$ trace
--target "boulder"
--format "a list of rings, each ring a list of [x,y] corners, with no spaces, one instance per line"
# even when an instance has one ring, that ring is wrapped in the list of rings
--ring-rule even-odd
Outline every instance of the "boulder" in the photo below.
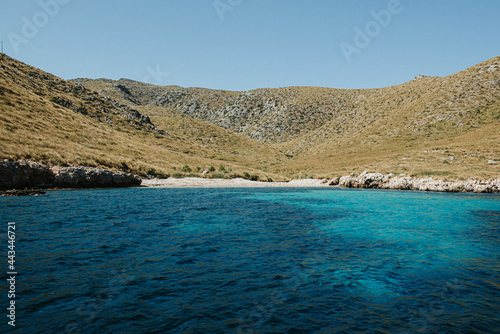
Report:
[[[358,177],[356,182],[359,188],[379,188],[384,178],[384,175],[379,173],[368,173],[365,171]]]
[[[339,185],[340,179],[339,177],[337,177],[333,178],[333,179],[329,181],[328,185],[331,186],[335,186]]]
[[[353,187],[355,186],[353,185],[357,185],[357,179],[354,173],[350,174],[351,175],[341,177],[339,181],[339,185],[342,187],[348,187],[346,188]]]

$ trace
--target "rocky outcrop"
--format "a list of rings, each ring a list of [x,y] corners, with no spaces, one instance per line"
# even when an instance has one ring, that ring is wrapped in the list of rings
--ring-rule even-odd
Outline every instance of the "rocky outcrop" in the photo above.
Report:
[[[54,182],[55,177],[50,168],[46,165],[31,161],[14,161],[4,160],[0,162],[0,189],[15,189],[13,188],[21,189],[35,187],[50,187]]]
[[[139,186],[143,180],[140,177],[121,172],[117,172],[105,169],[93,167],[60,167],[56,166],[51,169],[54,175],[54,186],[62,188],[82,188],[105,187],[120,187]]]
[[[142,181],[140,177],[125,173],[94,167],[75,166],[71,167],[50,166],[32,161],[13,161],[5,160],[0,162],[0,189],[20,189],[37,187],[38,188],[85,188],[124,187],[139,186]]]
[[[375,188],[382,189],[405,190],[430,191],[439,192],[464,192],[487,193],[496,193],[500,192],[500,179],[485,181],[474,180],[460,181],[450,181],[436,180],[432,178],[416,178],[400,176],[395,176],[391,174],[384,175],[379,173],[370,173],[364,172],[358,176],[354,174],[341,177],[338,181],[339,187],[354,188]],[[330,185],[336,185],[337,178],[329,182]]]

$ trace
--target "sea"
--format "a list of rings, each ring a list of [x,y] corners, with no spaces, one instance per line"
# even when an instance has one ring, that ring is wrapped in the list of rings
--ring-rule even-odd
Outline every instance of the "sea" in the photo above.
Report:
[[[0,198],[1,246],[3,284],[0,333],[359,333],[500,333],[500,195],[322,188],[131,188],[127,189],[58,190],[36,197]]]

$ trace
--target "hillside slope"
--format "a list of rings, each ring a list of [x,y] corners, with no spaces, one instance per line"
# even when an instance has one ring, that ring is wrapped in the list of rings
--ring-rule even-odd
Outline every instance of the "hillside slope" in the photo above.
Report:
[[[237,92],[170,86],[157,86],[126,80],[89,79],[63,80],[0,53],[0,159],[29,159],[52,164],[97,166],[132,172],[140,175],[197,174],[213,165],[220,176],[258,174],[263,179],[280,180],[301,177],[332,177],[365,170],[389,173],[456,179],[472,177],[493,179],[500,177],[500,57],[496,57],[456,74],[444,78],[420,76],[412,81],[401,85],[379,89],[355,90],[309,87],[295,87]]]
[[[365,99],[370,102],[358,103],[359,107],[289,142],[277,146],[284,150],[292,152],[298,157],[291,169],[295,173],[302,172],[327,173],[331,172],[340,173],[346,170],[358,172],[366,169],[384,172],[445,176],[452,178],[466,178],[471,176],[489,178],[500,177],[500,57],[496,57],[459,73],[443,78],[424,78],[393,87],[364,91]],[[282,169],[290,165],[281,165]],[[376,93],[379,97],[373,98]]]
[[[235,92],[197,88],[183,88],[176,86],[168,86],[160,87],[124,79],[117,81],[102,79],[97,80],[81,79],[74,80],[85,86],[116,99],[121,99],[137,106],[161,107],[166,111],[174,112],[206,121],[263,142],[279,143],[289,141],[299,137],[308,131],[315,130],[328,123],[335,127],[335,131],[343,136],[377,120],[382,121],[388,116],[392,117],[396,111],[412,110],[417,121],[408,119],[404,128],[413,131],[425,131],[425,123],[435,123],[462,115],[472,122],[477,120],[470,112],[482,108],[491,109],[490,104],[498,100],[500,72],[498,65],[499,56],[460,73],[444,78],[418,76],[415,80],[402,85],[378,89],[351,90],[311,87],[293,87],[274,89],[262,89],[245,92]],[[382,135],[392,135],[390,131]]]
[[[358,172],[366,169],[384,172],[445,176],[452,178],[478,177],[493,178],[500,176],[499,166],[500,154],[500,74],[499,57],[495,57],[461,72],[444,78],[419,76],[410,82],[396,86],[377,89],[351,90],[311,87],[294,87],[236,92],[172,86],[156,86],[123,79],[116,81],[104,79],[75,79],[74,81],[139,110],[159,124],[171,125],[174,118],[185,125],[182,134],[192,139],[205,123],[196,123],[193,119],[204,121],[265,144],[286,154],[289,159],[261,159],[261,168],[290,177],[331,176],[353,171]]]
[[[176,173],[181,174],[182,166],[189,165],[185,170],[188,174],[190,169],[198,173],[212,166],[217,167],[224,165],[224,174],[245,172],[258,174],[263,178],[279,179],[281,177],[260,171],[260,159],[279,162],[280,154],[275,150],[213,125],[199,125],[207,134],[209,143],[171,134],[155,124],[150,117],[143,115],[136,109],[101,95],[80,85],[69,82],[22,63],[3,54],[0,55],[0,159],[27,159],[59,165],[76,165],[97,166],[133,172],[143,176],[147,174],[160,175]],[[222,138],[226,145],[210,146],[210,138]],[[161,125],[172,127],[168,122]]]

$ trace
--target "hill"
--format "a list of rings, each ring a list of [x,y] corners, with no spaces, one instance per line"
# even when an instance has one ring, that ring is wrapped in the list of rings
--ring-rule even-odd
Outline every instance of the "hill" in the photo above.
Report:
[[[331,177],[366,171],[455,179],[474,177],[492,179],[500,177],[500,57],[496,57],[458,73],[444,78],[419,76],[410,82],[396,86],[378,89],[352,90],[312,87],[294,87],[237,92],[173,86],[157,86],[128,80],[80,79],[66,81],[0,53],[0,159],[28,159],[58,165],[80,165],[101,167],[130,172],[143,176],[200,175],[202,171],[213,167],[212,177],[258,176],[262,179],[280,180],[309,177]]]
[[[288,177],[328,177],[367,170],[423,176],[427,175],[460,179],[471,177],[488,178],[499,178],[500,144],[500,57],[496,57],[461,72],[444,78],[419,76],[407,83],[391,87],[376,89],[352,90],[312,87],[294,87],[236,92],[174,86],[156,86],[123,79],[116,81],[104,79],[77,79],[73,81],[136,109],[166,128],[192,140],[197,138],[197,133],[209,123],[265,145],[284,154],[288,159],[278,158],[273,160],[258,158],[261,169]],[[173,130],[179,123],[184,125]]]
[[[136,173],[142,176],[149,174],[153,176],[198,174],[212,166],[219,170],[219,176],[236,176],[245,173],[258,175],[263,179],[271,178],[279,180],[281,176],[261,171],[259,159],[274,161],[280,160],[280,155],[276,150],[216,126],[194,122],[189,127],[191,132],[198,126],[197,138],[182,136],[183,119],[173,118],[159,125],[136,109],[101,95],[78,84],[66,81],[0,53],[0,158],[9,160],[26,159],[57,165],[78,165],[102,167]],[[175,122],[177,131],[167,131],[161,126],[173,127]]]

